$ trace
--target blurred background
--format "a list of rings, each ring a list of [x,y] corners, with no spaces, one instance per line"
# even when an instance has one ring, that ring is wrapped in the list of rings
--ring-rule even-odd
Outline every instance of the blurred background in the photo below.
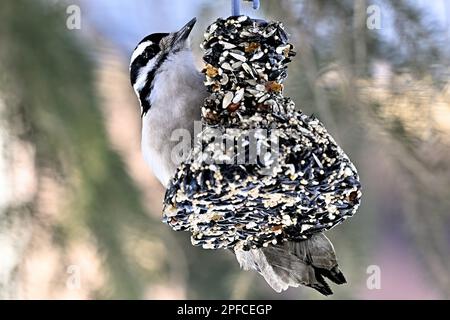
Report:
[[[6,0],[0,4],[0,298],[41,299],[212,299],[325,299],[310,288],[291,289],[281,294],[274,293],[258,274],[242,271],[229,251],[213,251],[192,247],[187,233],[176,233],[160,222],[164,191],[142,160],[140,149],[140,109],[128,80],[128,62],[135,45],[148,33],[177,30],[195,15],[199,20],[192,37],[199,68],[202,64],[200,45],[204,29],[217,18],[230,15],[230,0],[131,0],[58,1]],[[249,4],[243,5],[243,14],[282,21],[299,53],[289,68],[286,92],[306,114],[314,114],[321,120],[359,169],[363,186],[363,202],[357,215],[327,234],[333,242],[348,282],[346,286],[334,287],[335,294],[328,299],[450,299],[450,0],[402,0],[262,0],[261,10],[253,11]],[[80,11],[79,26],[71,19]]]

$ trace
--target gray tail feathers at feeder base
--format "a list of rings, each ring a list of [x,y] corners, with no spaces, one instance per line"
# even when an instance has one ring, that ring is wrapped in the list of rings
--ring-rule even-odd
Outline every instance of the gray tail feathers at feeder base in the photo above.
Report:
[[[334,249],[332,244],[328,238],[323,234],[317,234],[306,240],[300,241],[289,241],[263,248],[246,251],[240,249],[235,251],[237,259],[241,266],[245,270],[254,270],[258,271],[275,291],[280,292],[287,289],[291,286],[296,288],[300,285],[304,285],[315,289],[324,295],[330,295],[333,293],[325,279],[326,278],[337,284],[345,284],[346,280],[343,274],[339,269]]]

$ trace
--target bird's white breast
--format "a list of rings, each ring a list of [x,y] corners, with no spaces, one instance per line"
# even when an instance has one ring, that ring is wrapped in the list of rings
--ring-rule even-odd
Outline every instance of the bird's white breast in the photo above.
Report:
[[[167,186],[178,165],[171,155],[173,148],[181,142],[170,138],[176,129],[185,129],[193,136],[194,121],[199,120],[204,99],[207,95],[203,82],[201,74],[196,70],[191,51],[185,50],[169,56],[155,77],[153,89],[149,98],[152,107],[143,118],[142,137],[142,149],[145,160],[161,183]]]

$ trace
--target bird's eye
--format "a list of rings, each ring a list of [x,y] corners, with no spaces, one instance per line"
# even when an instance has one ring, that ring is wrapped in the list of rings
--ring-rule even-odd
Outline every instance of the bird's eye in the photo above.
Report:
[[[148,47],[145,51],[143,55],[144,57],[144,58],[148,60],[153,58],[157,53],[157,52],[153,46],[150,46],[152,47]]]

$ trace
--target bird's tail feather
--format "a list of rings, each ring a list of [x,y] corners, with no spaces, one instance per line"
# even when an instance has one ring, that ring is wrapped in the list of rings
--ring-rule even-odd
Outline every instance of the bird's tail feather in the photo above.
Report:
[[[325,295],[331,295],[332,291],[325,280],[327,278],[337,284],[342,284],[347,282],[343,274],[339,269],[334,249],[332,244],[324,234],[317,234],[306,240],[300,241],[288,241],[281,244],[270,246],[266,248],[256,249],[247,251],[241,250],[235,250],[236,256],[241,266],[245,270],[255,270],[259,272],[273,289],[278,292],[285,290],[290,286],[295,287],[302,285],[308,286],[313,288]]]

